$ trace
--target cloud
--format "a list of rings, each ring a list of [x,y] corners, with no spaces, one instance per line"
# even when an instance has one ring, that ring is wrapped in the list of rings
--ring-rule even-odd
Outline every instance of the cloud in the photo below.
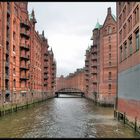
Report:
[[[107,9],[108,7],[112,7],[112,13],[116,15],[116,11],[115,2],[82,2],[40,2],[42,3],[29,2],[29,13],[34,7],[35,13],[35,15],[38,22],[36,25],[36,29],[40,32],[45,31],[45,35],[48,39],[49,44],[52,48],[57,62],[57,76],[60,76],[62,74],[67,75],[72,72],[74,72],[77,68],[81,68],[84,67],[85,54],[86,48],[87,50],[88,45],[92,43],[90,39],[92,35],[92,31],[96,24],[97,20],[97,18],[102,25],[104,21],[107,14]]]

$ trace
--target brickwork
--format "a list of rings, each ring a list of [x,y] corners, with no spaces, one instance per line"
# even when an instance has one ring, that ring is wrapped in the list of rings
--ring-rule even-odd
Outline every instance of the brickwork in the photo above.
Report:
[[[140,90],[139,85],[140,79],[139,81],[140,67],[140,43],[139,39],[140,21],[140,2],[117,2],[116,6],[117,12],[117,25],[118,31],[117,29],[118,58],[118,92],[117,97],[118,95],[118,100],[116,109],[120,112],[123,113],[125,112],[128,118],[130,118],[133,123],[136,117],[140,124],[140,114],[139,110],[140,106],[140,99],[139,92]]]
[[[84,69],[77,69],[77,71],[73,73],[70,73],[68,76],[64,77],[63,76],[57,77],[56,84],[56,91],[57,91],[64,88],[73,88],[78,89],[84,92],[85,92],[85,80]]]
[[[99,25],[98,21],[93,31],[93,34],[91,40],[93,40],[93,45],[86,50],[85,70],[86,91],[86,96],[93,99],[95,102],[107,104],[114,104],[114,99],[116,95],[116,91],[117,73],[117,43],[116,45],[117,36],[116,21],[115,17],[111,12],[111,8],[108,8],[108,10],[106,18],[103,25]]]
[[[28,14],[28,2],[1,2],[0,5],[0,62],[0,89],[1,103],[16,102],[21,102],[34,99],[35,98],[37,99],[48,96],[49,94],[54,93],[55,87],[56,63],[52,55],[48,55],[48,50],[49,46],[47,40],[44,36],[44,32],[40,35],[35,29],[35,25],[36,21],[34,11],[34,9],[31,14]],[[46,53],[50,60],[46,65],[44,59]],[[51,80],[47,79],[43,72],[48,73],[52,78]],[[53,70],[49,74],[49,70],[44,68],[46,66],[52,68],[53,66]],[[51,82],[50,86],[54,88],[49,89],[44,85]],[[51,63],[54,62],[54,64]]]

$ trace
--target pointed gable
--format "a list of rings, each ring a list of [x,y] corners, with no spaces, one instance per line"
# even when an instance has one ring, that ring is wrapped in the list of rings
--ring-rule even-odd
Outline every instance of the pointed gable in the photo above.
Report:
[[[108,9],[106,18],[102,27],[102,29],[104,33],[104,35],[109,34],[113,32],[116,32],[116,19],[115,14],[114,16],[111,12],[111,7],[108,8]]]

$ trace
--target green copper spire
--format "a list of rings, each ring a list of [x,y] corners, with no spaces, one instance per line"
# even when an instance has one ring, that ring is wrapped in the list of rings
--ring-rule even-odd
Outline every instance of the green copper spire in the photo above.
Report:
[[[103,26],[99,24],[98,20],[97,18],[97,21],[96,25],[94,29],[99,29]]]

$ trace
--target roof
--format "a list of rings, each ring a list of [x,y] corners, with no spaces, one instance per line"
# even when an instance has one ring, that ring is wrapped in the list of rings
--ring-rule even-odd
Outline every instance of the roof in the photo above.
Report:
[[[101,25],[100,25],[98,21],[97,21],[96,25],[94,29],[99,29],[103,26]]]
[[[113,14],[111,14],[114,20],[116,21],[116,16]]]

